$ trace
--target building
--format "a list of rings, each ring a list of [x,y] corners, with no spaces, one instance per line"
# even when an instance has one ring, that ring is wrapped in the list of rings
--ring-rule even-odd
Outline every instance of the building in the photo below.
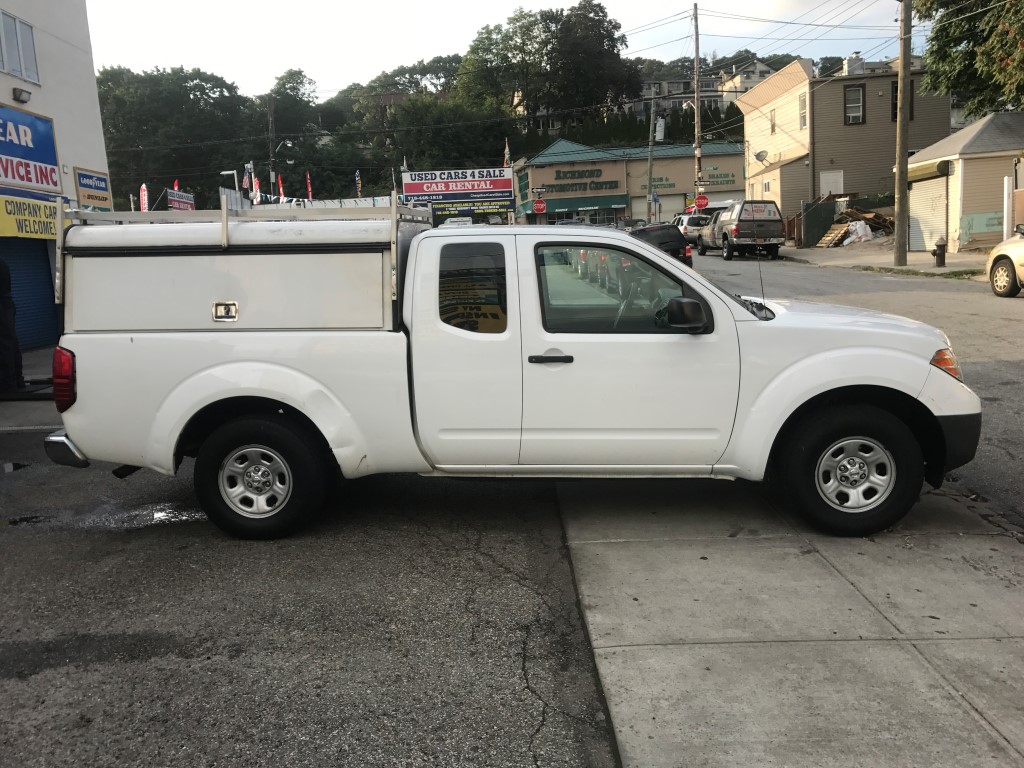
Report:
[[[858,75],[815,78],[810,59],[796,60],[736,99],[744,115],[747,179],[746,198],[773,199],[787,218],[800,213],[803,201],[811,201],[830,194],[867,196],[893,193],[896,134],[897,77],[890,71]],[[911,71],[909,148],[912,153],[930,145],[950,134],[950,97],[917,92],[923,71]]]
[[[515,166],[516,217],[519,222],[552,223],[564,219],[582,219],[594,224],[614,224],[625,219],[648,219],[648,147],[599,149],[560,139],[534,157]],[[652,168],[653,188],[658,198],[652,218],[657,221],[669,221],[694,200],[695,164],[692,145],[660,145],[654,147]],[[704,194],[713,201],[743,198],[743,146],[725,141],[702,144],[702,168],[705,181]],[[543,213],[535,213],[534,203],[543,198]]]
[[[654,112],[666,113],[672,109],[692,108],[694,97],[694,83],[692,78],[659,81],[646,81],[642,83],[640,99],[629,103],[626,107],[638,115],[648,115],[648,107],[653,104]],[[700,79],[700,100],[703,107],[709,109],[716,107],[724,108],[719,78],[712,76],[705,76]]]
[[[841,76],[872,74],[894,74],[898,72],[899,58],[895,57],[880,61],[867,61],[860,57],[858,52],[854,52],[851,56],[844,58]],[[923,55],[911,55],[910,70],[918,70],[923,68]]]
[[[1024,112],[992,114],[912,155],[908,169],[910,229],[909,246],[910,250],[931,250],[939,237],[945,238],[950,252],[976,248],[987,249],[1001,241],[1014,224],[1024,222],[1024,171],[1021,167],[1024,154]],[[1012,194],[1006,195],[1008,185]]]
[[[733,65],[730,71],[724,71],[720,73],[720,92],[723,106],[737,101],[739,97],[747,92],[764,80],[774,74],[776,70],[763,62],[756,59],[744,65]]]
[[[0,39],[0,254],[11,270],[19,341],[23,350],[55,344],[59,330],[54,297],[54,271],[57,204],[109,210],[111,195],[85,0],[65,0],[60,3],[42,3],[37,0],[0,0],[2,19]]]

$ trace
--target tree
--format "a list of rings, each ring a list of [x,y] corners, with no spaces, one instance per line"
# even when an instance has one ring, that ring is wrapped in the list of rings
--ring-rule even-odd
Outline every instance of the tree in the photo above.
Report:
[[[843,66],[843,58],[836,56],[823,56],[816,63],[817,77],[829,77],[840,73]]]
[[[548,58],[548,91],[545,97],[545,106],[556,112],[567,111],[597,112],[623,99],[639,97],[641,83],[639,69],[634,62],[621,58],[621,50],[626,46],[626,37],[620,33],[621,25],[608,17],[605,7],[595,0],[582,0],[566,12],[554,30]]]
[[[924,87],[937,92],[952,95],[959,100],[967,116],[979,116],[994,110],[1020,108],[1024,103],[1024,3],[1014,2],[993,4],[984,0],[914,0],[914,9],[921,19],[933,22],[924,59],[926,70]]]
[[[198,207],[214,207],[218,204],[217,191],[222,182],[220,170],[239,169],[258,144],[251,138],[258,135],[251,119],[253,101],[239,94],[236,86],[215,75],[197,69],[171,68],[137,73],[122,67],[102,68],[97,77],[97,87],[116,208],[128,209],[128,194],[135,194],[141,182],[153,188],[172,185],[177,178],[185,190],[195,194]],[[155,203],[159,193],[154,193],[151,199]]]

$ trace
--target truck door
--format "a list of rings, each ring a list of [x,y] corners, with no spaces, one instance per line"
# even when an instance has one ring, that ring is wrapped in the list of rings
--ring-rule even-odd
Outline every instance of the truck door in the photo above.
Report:
[[[600,472],[600,466],[644,465],[670,473],[672,467],[710,468],[725,451],[733,427],[739,387],[739,351],[735,319],[723,300],[707,289],[672,274],[632,247],[589,242],[530,235],[517,237],[522,302],[523,364],[523,429],[520,465],[577,466],[581,472]],[[710,332],[692,336],[658,322],[658,312],[673,295],[699,299],[714,324]],[[563,254],[585,247],[589,260],[605,265],[582,279]]]
[[[522,356],[518,280],[513,237],[450,229],[443,231],[445,236],[426,236],[418,243],[412,289],[406,291],[405,319],[411,330],[412,387],[414,394],[415,426],[421,447],[434,465],[442,468],[461,467],[512,466],[518,463],[522,415]]]

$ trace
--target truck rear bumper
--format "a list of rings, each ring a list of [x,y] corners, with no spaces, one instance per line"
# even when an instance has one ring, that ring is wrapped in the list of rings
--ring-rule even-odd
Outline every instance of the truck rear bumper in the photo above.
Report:
[[[732,242],[737,245],[783,245],[786,240],[782,237],[767,237],[765,238],[733,238]]]
[[[79,468],[89,467],[90,462],[68,436],[65,430],[60,430],[47,436],[44,440],[45,451],[49,459],[57,464]]]

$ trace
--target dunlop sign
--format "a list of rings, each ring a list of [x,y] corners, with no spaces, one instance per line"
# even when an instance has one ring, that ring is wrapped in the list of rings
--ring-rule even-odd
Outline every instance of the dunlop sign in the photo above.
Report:
[[[0,236],[41,239],[56,239],[58,204],[23,198],[0,195]]]

